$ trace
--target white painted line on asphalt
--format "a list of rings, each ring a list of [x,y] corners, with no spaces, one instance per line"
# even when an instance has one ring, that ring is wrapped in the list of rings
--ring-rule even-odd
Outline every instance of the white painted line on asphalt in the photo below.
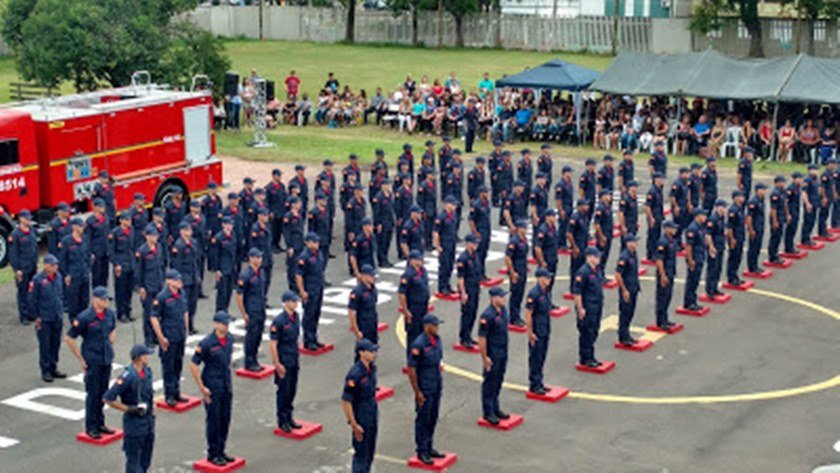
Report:
[[[20,443],[19,440],[14,439],[0,436],[0,448],[9,448],[16,445]]]
[[[833,447],[834,451],[840,453],[840,440],[838,440],[834,445]]]

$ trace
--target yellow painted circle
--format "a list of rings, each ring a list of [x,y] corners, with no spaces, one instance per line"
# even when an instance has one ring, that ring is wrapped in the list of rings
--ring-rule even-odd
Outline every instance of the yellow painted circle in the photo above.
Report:
[[[647,397],[616,395],[571,391],[567,397],[592,401],[635,404],[651,404],[656,405],[732,403],[785,398],[812,393],[840,386],[840,374],[829,379],[819,382],[794,388],[730,395],[658,397]],[[828,316],[836,320],[840,320],[840,313],[815,303],[787,295],[765,290],[752,288],[747,293],[774,298],[783,301],[796,304]],[[444,362],[445,372],[479,382],[483,381],[481,375]],[[405,348],[406,342],[406,336],[402,322],[403,316],[399,316],[395,329],[399,341]],[[516,391],[527,392],[528,387],[520,384],[505,382],[502,387]],[[652,281],[655,277],[640,277],[640,280]],[[556,276],[557,280],[568,280],[568,276]],[[674,279],[678,283],[684,283],[684,280]]]

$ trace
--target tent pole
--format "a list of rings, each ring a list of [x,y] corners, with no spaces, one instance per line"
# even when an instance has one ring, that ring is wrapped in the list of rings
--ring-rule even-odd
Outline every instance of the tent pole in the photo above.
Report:
[[[677,136],[678,131],[681,121],[682,110],[681,109],[681,103],[682,101],[680,96],[677,96],[678,106],[677,108],[676,125],[677,130],[672,130],[672,136]],[[676,155],[677,147],[676,143],[677,139],[672,140],[672,155]]]
[[[779,104],[778,100],[775,103],[773,117],[771,125],[771,128],[773,132],[774,137],[771,142],[770,157],[769,155],[768,160],[775,160],[776,142],[775,136],[778,119]]]
[[[581,97],[581,91],[575,91],[573,97],[575,109],[576,128],[576,132],[577,140],[580,147],[581,127],[580,123],[581,113],[580,107]]]
[[[587,126],[588,125],[589,115],[590,117],[590,112],[591,100],[587,100],[584,113],[584,122]],[[582,142],[578,145],[583,146]],[[591,94],[590,97],[588,98],[591,98]]]

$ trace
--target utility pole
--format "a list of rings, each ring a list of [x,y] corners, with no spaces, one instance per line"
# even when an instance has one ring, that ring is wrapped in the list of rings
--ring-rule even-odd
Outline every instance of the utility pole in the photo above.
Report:
[[[444,36],[443,13],[444,8],[443,7],[443,0],[438,0],[437,9],[438,45],[438,49],[443,48]]]
[[[258,2],[259,8],[258,12],[259,18],[259,39],[262,40],[264,39],[264,32],[263,28],[264,16],[264,0],[259,0],[259,4]]]
[[[618,39],[619,30],[618,25],[620,0],[613,0],[614,3],[613,8],[612,41],[611,50],[613,56],[617,55]]]

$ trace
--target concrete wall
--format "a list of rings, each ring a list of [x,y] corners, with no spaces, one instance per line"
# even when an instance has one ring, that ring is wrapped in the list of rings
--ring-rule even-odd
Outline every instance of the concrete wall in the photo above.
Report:
[[[692,40],[691,33],[688,29],[689,19],[653,19],[651,26],[651,52],[662,54],[684,53],[691,52],[691,48]]]

